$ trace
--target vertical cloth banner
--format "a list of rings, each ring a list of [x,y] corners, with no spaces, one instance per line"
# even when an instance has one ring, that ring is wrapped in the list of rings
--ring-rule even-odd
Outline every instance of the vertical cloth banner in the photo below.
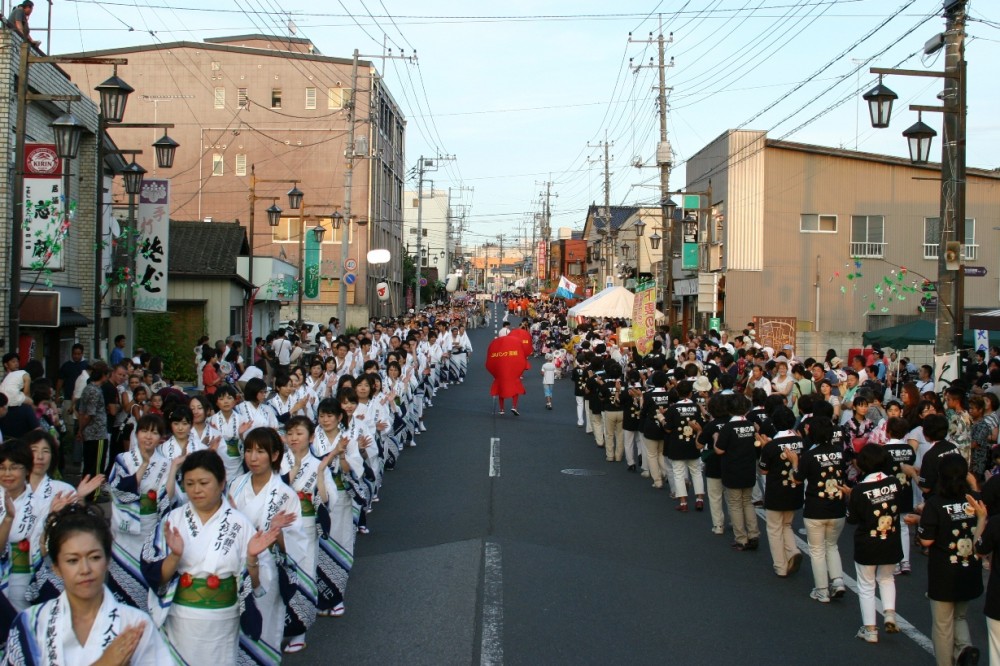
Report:
[[[975,351],[983,351],[988,357],[989,343],[988,331],[983,329],[974,329],[974,345]]]
[[[940,394],[953,382],[958,379],[959,375],[960,362],[958,353],[954,352],[935,355],[934,359],[935,373],[933,378],[935,391]]]
[[[63,240],[69,229],[68,211],[62,190],[62,160],[58,158],[54,144],[26,143],[22,198],[24,210],[23,231],[22,268],[34,270],[64,270]]]
[[[656,314],[655,303],[655,292],[654,283],[650,282],[639,288],[635,294],[632,317],[632,336],[635,342],[637,352],[644,356],[652,351],[655,328],[655,318]]]
[[[148,179],[143,181],[139,196],[136,244],[136,276],[138,283],[135,299],[136,310],[150,312],[167,312],[169,243],[170,197],[170,181],[165,179]]]
[[[314,234],[308,231],[305,235],[304,280],[304,298],[312,300],[318,298],[320,289],[320,244],[316,242]]]

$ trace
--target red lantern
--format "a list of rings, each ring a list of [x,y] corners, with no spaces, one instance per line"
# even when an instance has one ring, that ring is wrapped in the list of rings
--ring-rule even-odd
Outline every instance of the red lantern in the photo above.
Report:
[[[512,334],[494,339],[489,346],[486,355],[486,368],[494,378],[490,393],[493,396],[507,398],[526,393],[521,380],[521,375],[526,368],[526,363],[522,342],[513,336],[513,331]]]
[[[156,501],[158,496],[156,491],[152,490],[151,490],[146,493],[148,494],[147,495],[148,499],[155,501],[155,499]]]
[[[218,576],[214,574],[207,576],[206,585],[209,589],[214,590],[218,589],[221,583],[221,582]]]
[[[188,588],[192,586],[193,582],[193,577],[188,573],[183,573],[180,578],[179,583],[182,588]]]
[[[17,546],[19,551],[23,553],[24,552],[30,552],[30,542],[27,538],[18,542]]]

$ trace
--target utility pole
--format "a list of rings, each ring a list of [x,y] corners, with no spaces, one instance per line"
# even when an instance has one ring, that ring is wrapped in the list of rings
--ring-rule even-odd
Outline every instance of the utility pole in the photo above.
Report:
[[[499,255],[497,271],[497,287],[496,292],[500,294],[500,286],[502,286],[503,279],[502,277],[504,253],[504,245],[505,235],[501,234],[496,236],[499,243]]]
[[[426,158],[422,156],[419,159],[417,169],[418,188],[417,223],[417,248],[415,297],[415,313],[419,314],[421,305],[420,290],[421,271],[423,258],[422,251],[423,226],[422,221],[424,174],[428,171],[436,171],[439,162],[455,160],[454,156],[438,156],[434,158]],[[433,197],[433,187],[430,193]]]
[[[668,318],[668,325],[672,329],[674,323],[672,263],[673,257],[673,224],[670,218],[673,208],[669,203],[669,180],[672,167],[672,153],[667,134],[667,94],[670,89],[666,85],[666,67],[673,67],[673,57],[668,63],[665,56],[666,44],[673,42],[672,33],[665,39],[663,33],[661,14],[658,36],[654,39],[651,32],[647,40],[633,40],[630,34],[629,43],[656,43],[658,50],[658,60],[656,66],[658,70],[658,104],[660,135],[656,157],[660,175],[661,206],[662,225],[664,236],[662,248],[660,285],[663,289],[663,306]],[[636,71],[644,66],[635,67]]]
[[[604,257],[604,270],[601,276],[600,288],[603,290],[608,273],[608,265],[613,272],[615,259],[614,243],[617,236],[617,231],[613,229],[610,198],[610,158],[610,147],[614,145],[613,142],[609,143],[607,139],[607,131],[605,131],[605,140],[596,144],[587,143],[590,148],[603,148],[604,180],[604,206],[598,217],[604,220],[605,226],[596,228],[598,232],[602,237],[602,242],[605,246]]]
[[[351,229],[353,170],[356,157],[355,144],[355,127],[359,50],[355,48],[353,55],[350,97],[345,103],[348,131],[346,154],[347,160],[344,184],[344,195],[342,235],[340,253],[340,275],[338,295],[338,318],[341,331],[347,329],[347,290],[345,262],[349,252],[349,238]]]
[[[940,221],[941,233],[938,257],[938,325],[935,346],[935,353],[955,352],[963,347],[964,323],[964,273],[966,190],[966,79],[965,41],[966,1],[945,2],[946,13],[944,87],[942,99],[944,108],[943,119]],[[948,242],[958,243],[958,270],[948,270]]]

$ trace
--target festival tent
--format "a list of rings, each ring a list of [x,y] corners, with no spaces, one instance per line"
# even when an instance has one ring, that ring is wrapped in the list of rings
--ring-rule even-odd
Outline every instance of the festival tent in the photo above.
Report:
[[[910,345],[933,345],[936,338],[934,321],[917,320],[911,322],[875,331],[871,331],[863,333],[863,340],[866,347],[875,344],[881,347],[886,347],[897,350],[905,349]],[[965,344],[972,346],[972,330],[966,329],[964,337]],[[995,333],[990,336],[991,343],[995,343],[998,337]]]
[[[630,291],[620,286],[613,286],[607,288],[569,309],[568,315],[572,317],[615,318],[631,319],[635,295]],[[665,315],[658,310],[656,314],[657,321],[665,321]]]

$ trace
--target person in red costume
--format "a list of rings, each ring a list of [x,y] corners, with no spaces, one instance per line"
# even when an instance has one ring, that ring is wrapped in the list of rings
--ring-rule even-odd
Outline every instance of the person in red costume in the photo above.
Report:
[[[504,414],[505,399],[510,398],[512,403],[511,412],[515,415],[519,415],[517,408],[519,395],[524,394],[525,390],[521,378],[522,373],[529,367],[521,340],[512,335],[495,338],[489,346],[486,355],[486,368],[494,378],[491,388],[491,395],[499,398],[499,414]]]

